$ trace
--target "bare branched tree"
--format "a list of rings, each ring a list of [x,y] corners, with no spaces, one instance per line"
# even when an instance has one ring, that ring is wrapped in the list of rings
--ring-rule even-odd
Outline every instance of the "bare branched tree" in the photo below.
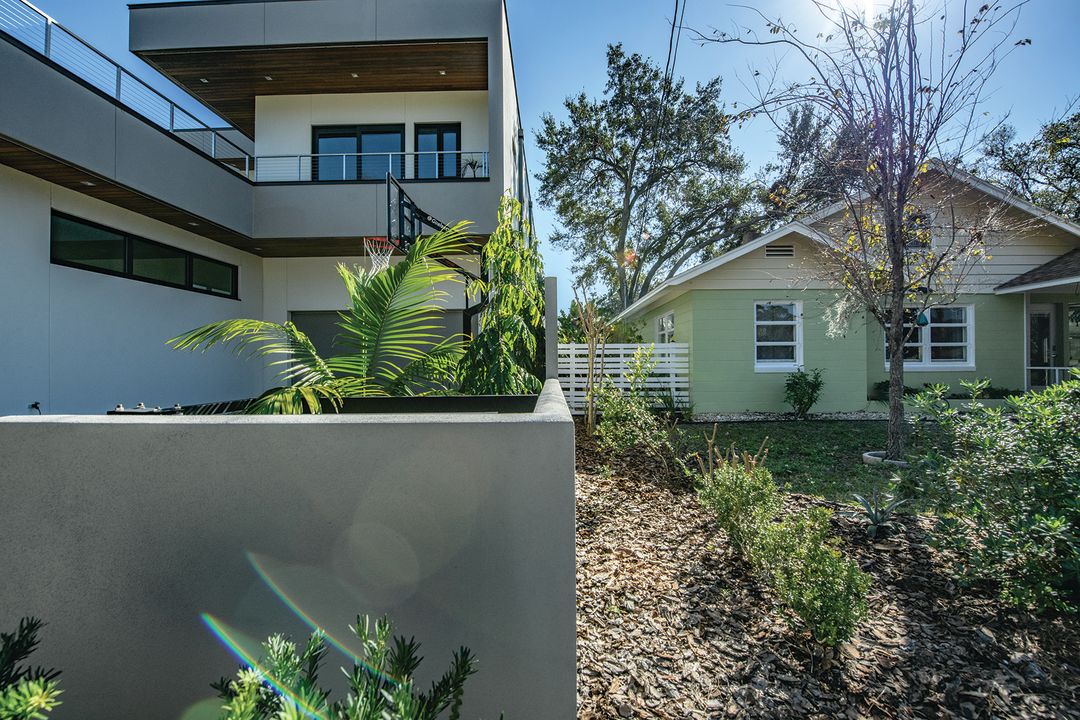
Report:
[[[574,287],[574,295],[578,312],[578,321],[583,333],[587,347],[587,371],[585,401],[585,428],[588,435],[596,434],[596,393],[604,377],[603,359],[604,355],[604,347],[614,330],[613,325],[589,296],[588,288],[581,286],[581,298],[578,294],[578,287]]]
[[[873,20],[835,0],[812,0],[827,29],[811,38],[800,34],[796,27],[747,7],[765,25],[763,34],[741,26],[732,32],[697,33],[701,42],[731,43],[785,51],[785,71],[799,62],[807,73],[805,81],[782,82],[777,67],[753,73],[754,106],[744,111],[741,118],[765,117],[779,129],[787,123],[789,110],[810,107],[823,119],[826,138],[819,161],[830,165],[846,180],[831,190],[840,193],[839,203],[816,226],[822,234],[824,268],[841,293],[833,315],[843,319],[855,312],[865,313],[885,329],[889,367],[889,426],[887,456],[899,460],[903,451],[904,409],[904,357],[928,308],[949,302],[959,293],[972,269],[986,259],[989,242],[1005,233],[1008,216],[999,205],[957,188],[951,170],[983,136],[981,105],[990,80],[1002,59],[1016,47],[1031,43],[1011,37],[1024,0],[969,7],[967,3],[940,2],[932,8],[914,0],[891,0]]]

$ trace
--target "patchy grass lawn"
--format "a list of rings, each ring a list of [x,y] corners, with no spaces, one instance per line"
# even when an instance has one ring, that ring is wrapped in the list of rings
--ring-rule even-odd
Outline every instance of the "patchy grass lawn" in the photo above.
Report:
[[[716,438],[717,445],[726,449],[733,444],[737,451],[755,452],[767,438],[769,454],[766,464],[778,482],[791,492],[816,495],[832,501],[851,502],[852,493],[869,494],[876,485],[883,489],[891,477],[897,474],[896,468],[879,465],[867,466],[862,461],[861,456],[864,451],[885,449],[887,423],[882,421],[807,420],[801,421],[735,422],[719,423]],[[704,436],[712,433],[712,423],[697,423],[681,426],[693,450],[705,448]],[[926,449],[926,441],[918,437],[911,437],[908,443],[907,452],[914,456]]]

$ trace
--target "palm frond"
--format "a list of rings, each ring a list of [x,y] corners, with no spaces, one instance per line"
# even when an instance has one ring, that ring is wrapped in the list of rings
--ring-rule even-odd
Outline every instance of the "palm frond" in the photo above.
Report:
[[[298,384],[311,384],[330,381],[334,376],[324,361],[318,354],[309,338],[290,321],[283,324],[249,319],[232,319],[210,323],[168,340],[166,344],[178,350],[205,351],[217,345],[227,347],[239,357],[247,352],[247,357],[262,358],[277,356],[282,358],[268,363],[269,366],[285,366],[278,374],[280,378]]]
[[[449,297],[445,285],[462,282],[460,274],[436,261],[439,256],[461,254],[470,247],[464,231],[468,223],[458,223],[450,228],[416,240],[402,261],[379,273],[371,273],[364,269],[339,266],[339,272],[349,292],[351,308],[341,316],[340,344],[349,349],[351,357],[346,361],[336,358],[333,367],[372,378],[381,383],[391,386],[409,364],[420,360],[443,341],[442,327],[438,321],[443,314],[438,305]]]
[[[341,407],[343,398],[338,381],[326,384],[297,385],[274,388],[266,391],[245,410],[245,414],[284,414],[291,415],[306,414],[320,414],[322,410],[322,400],[328,401],[335,410]]]
[[[462,333],[446,339],[428,351],[425,356],[406,365],[400,372],[398,376],[389,386],[390,395],[424,395],[439,392],[445,392],[453,388],[458,367],[465,352],[467,340]]]

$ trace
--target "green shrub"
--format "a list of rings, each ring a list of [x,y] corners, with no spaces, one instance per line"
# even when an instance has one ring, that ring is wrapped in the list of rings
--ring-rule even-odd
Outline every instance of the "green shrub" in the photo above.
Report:
[[[235,680],[223,679],[212,685],[225,701],[220,720],[262,720],[347,718],[351,720],[435,720],[448,711],[449,720],[459,719],[465,681],[475,672],[475,661],[466,647],[454,653],[452,665],[427,693],[416,691],[412,678],[422,659],[416,640],[393,636],[391,624],[385,618],[371,625],[367,617],[358,617],[354,631],[363,649],[351,670],[342,669],[348,679],[349,695],[343,701],[330,702],[330,693],[319,686],[319,674],[326,651],[324,635],[318,631],[312,634],[302,651],[283,635],[273,635],[263,645],[264,657],[239,671]]]
[[[956,572],[962,579],[996,581],[1005,600],[1020,606],[1076,612],[1080,606],[1080,406],[1080,373],[1075,372],[1070,380],[1043,390],[1008,399],[1005,407],[989,408],[978,402],[988,381],[965,384],[973,400],[960,409],[950,408],[942,401],[949,388],[936,385],[917,397],[916,406],[943,432],[943,447],[924,458],[927,475],[924,482],[938,502],[942,520],[935,529],[934,541],[957,552]]]
[[[0,720],[42,720],[61,702],[57,699],[61,692],[57,686],[58,671],[46,668],[23,665],[38,645],[38,633],[43,625],[39,619],[28,617],[21,620],[15,633],[0,633]]]
[[[763,444],[756,454],[736,454],[733,447],[722,453],[715,447],[716,425],[711,437],[706,437],[707,458],[697,457],[697,468],[693,472],[701,503],[713,511],[732,543],[773,592],[793,626],[805,628],[817,642],[833,646],[850,639],[867,610],[866,595],[871,579],[836,549],[838,541],[829,535],[830,510],[819,508],[787,515],[777,523],[772,520],[782,508],[782,497],[770,473],[763,465],[767,453]]]
[[[808,372],[800,369],[788,375],[785,381],[785,388],[784,392],[785,400],[791,406],[798,417],[805,418],[820,396],[824,383],[821,369],[813,369]]]
[[[870,577],[860,570],[856,562],[846,559],[836,548],[838,540],[830,536],[829,522],[832,514],[828,509],[818,507],[784,517],[780,522],[766,525],[758,537],[751,559],[781,603],[793,625],[804,627],[817,642],[832,646],[850,639],[867,610],[866,594],[870,583]]]
[[[646,382],[657,365],[652,358],[652,347],[639,347],[632,359],[626,375],[629,387],[626,391],[616,387],[607,378],[596,391],[596,408],[601,418],[597,426],[597,437],[600,446],[619,455],[636,448],[661,461],[666,467],[673,454],[669,429],[652,409],[653,401],[647,391]]]
[[[764,447],[755,455],[736,455],[733,447],[725,454],[718,453],[714,445],[715,429],[712,438],[708,439],[708,461],[698,458],[697,486],[700,502],[716,515],[718,523],[725,531],[738,551],[748,557],[762,528],[767,525],[781,508],[783,500],[771,474],[762,464],[766,455]]]
[[[990,385],[988,384],[982,392],[981,397],[988,399],[1005,399],[1012,396],[1023,394],[1023,391]],[[888,401],[889,380],[884,380],[874,383],[868,395],[868,400],[881,401]],[[908,386],[904,386],[904,396],[911,398],[931,388],[933,384],[925,384],[921,390]],[[969,394],[954,392],[945,396],[949,399],[963,399],[970,398]]]

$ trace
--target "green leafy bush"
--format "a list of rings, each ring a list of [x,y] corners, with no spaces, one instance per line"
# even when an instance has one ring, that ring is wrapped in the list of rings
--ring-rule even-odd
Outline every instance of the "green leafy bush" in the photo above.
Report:
[[[830,535],[831,510],[817,507],[803,512],[786,515],[779,523],[766,524],[757,538],[750,560],[764,576],[794,625],[804,627],[817,642],[832,646],[850,639],[867,610],[866,594],[871,580],[854,561],[846,559],[836,548],[838,541]]]
[[[302,650],[284,636],[274,635],[263,645],[264,657],[254,664],[241,669],[234,680],[223,679],[212,685],[226,702],[222,709],[221,720],[374,720],[435,720],[447,713],[450,720],[459,719],[465,681],[475,672],[475,661],[466,647],[454,653],[451,668],[424,693],[416,690],[412,678],[421,661],[418,642],[398,636],[391,638],[392,628],[386,618],[371,624],[367,617],[358,617],[354,631],[363,649],[351,670],[343,670],[348,678],[349,694],[344,700],[330,701],[329,692],[319,686],[319,674],[326,651],[324,635],[318,631],[313,633]]]
[[[1004,599],[1020,606],[1076,612],[1080,607],[1080,408],[1080,372],[1074,371],[1071,379],[1041,391],[1010,398],[1004,407],[989,408],[978,401],[989,382],[965,383],[972,400],[959,410],[942,401],[949,388],[936,385],[917,397],[916,405],[924,414],[924,422],[934,422],[943,433],[943,446],[923,459],[928,472],[924,482],[938,502],[942,520],[934,532],[935,541],[957,552],[957,574],[964,579],[996,581]]]
[[[439,262],[443,256],[466,253],[473,247],[466,232],[469,223],[460,223],[414,241],[402,260],[378,272],[358,266],[350,268],[340,263],[337,268],[348,294],[349,307],[340,314],[338,343],[346,353],[323,359],[308,337],[291,322],[282,324],[252,319],[220,320],[192,330],[166,342],[176,350],[206,351],[215,346],[230,348],[235,354],[270,359],[269,366],[279,369],[278,378],[286,384],[268,390],[243,410],[251,414],[298,414],[322,412],[324,403],[337,410],[346,398],[382,396],[405,396],[453,390],[457,368],[466,347],[462,336],[443,337],[440,326],[445,315],[444,302],[450,295],[448,288],[463,281],[457,273]]]
[[[782,499],[771,474],[762,464],[767,454],[763,446],[756,455],[736,454],[732,446],[725,455],[715,451],[715,426],[713,437],[708,439],[708,460],[698,459],[697,487],[700,501],[715,514],[719,523],[741,554],[750,555],[759,534],[782,507]]]
[[[773,592],[793,626],[805,628],[817,642],[833,646],[852,637],[855,628],[866,612],[866,594],[871,579],[853,562],[845,559],[836,548],[838,541],[829,535],[830,511],[820,508],[786,515],[778,523],[772,520],[782,508],[782,498],[770,472],[762,465],[767,456],[764,443],[756,454],[736,453],[733,447],[721,452],[715,445],[716,429],[714,425],[712,436],[706,438],[706,458],[697,455],[697,469],[693,472],[701,503],[713,511],[737,551],[744,556]]]
[[[461,393],[477,395],[536,394],[542,389],[543,366],[538,357],[538,347],[542,346],[544,309],[543,266],[538,243],[522,213],[521,203],[505,194],[500,202],[496,229],[481,249],[481,260],[490,271],[487,283],[474,282],[470,292],[485,291],[487,303],[480,315],[478,334],[468,345],[458,367]]]
[[[814,368],[808,372],[801,369],[787,375],[784,392],[785,400],[791,406],[798,417],[805,418],[818,400],[824,384],[822,377],[822,370]]]
[[[1021,395],[1024,391],[990,385],[988,384],[980,396],[987,399],[1004,399],[1016,395]],[[868,400],[880,401],[884,402],[888,400],[889,380],[884,380],[874,383],[868,395]],[[922,390],[908,386],[904,386],[904,393],[906,397],[912,398],[932,387],[932,384],[925,384]],[[958,392],[946,394],[947,399],[966,399],[970,395]]]
[[[600,418],[597,428],[597,437],[600,446],[619,455],[636,448],[659,460],[667,467],[673,453],[669,428],[662,421],[653,410],[653,401],[647,390],[646,382],[657,365],[652,358],[652,347],[639,347],[630,362],[626,375],[628,390],[615,387],[608,378],[596,391],[596,405]]]
[[[0,633],[0,720],[42,720],[61,702],[57,699],[61,692],[58,688],[56,680],[59,674],[57,670],[23,665],[39,644],[38,634],[43,624],[38,618],[28,617],[22,619],[15,633]]]

